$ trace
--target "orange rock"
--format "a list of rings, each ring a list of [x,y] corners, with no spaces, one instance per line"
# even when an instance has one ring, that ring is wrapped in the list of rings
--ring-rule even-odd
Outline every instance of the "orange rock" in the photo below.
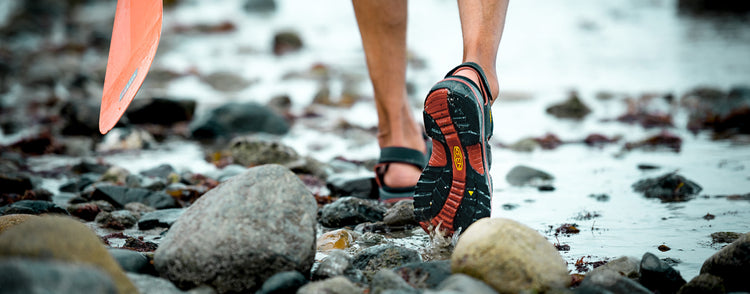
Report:
[[[317,251],[326,251],[336,249],[345,249],[351,246],[354,240],[352,233],[348,230],[344,229],[340,229],[332,231],[322,234],[317,240]]]

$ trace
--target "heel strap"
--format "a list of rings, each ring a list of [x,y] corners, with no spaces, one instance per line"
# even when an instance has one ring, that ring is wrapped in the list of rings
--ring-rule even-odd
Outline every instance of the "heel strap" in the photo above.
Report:
[[[475,71],[480,77],[480,83],[479,87],[483,92],[483,97],[487,98],[487,102],[495,100],[491,96],[491,92],[488,81],[484,72],[481,67],[477,64],[473,62],[466,62],[457,66],[447,73],[446,78],[452,76],[459,70],[468,67]]]

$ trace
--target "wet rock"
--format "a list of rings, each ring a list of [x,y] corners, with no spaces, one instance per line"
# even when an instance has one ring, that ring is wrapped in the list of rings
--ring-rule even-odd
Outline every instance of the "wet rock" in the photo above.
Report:
[[[165,179],[166,179],[171,175],[177,171],[169,164],[164,164],[145,170],[141,171],[139,174],[146,177]]]
[[[275,274],[264,282],[260,290],[257,291],[256,294],[273,294],[296,293],[298,289],[308,283],[308,280],[300,273],[296,271],[288,271]]]
[[[247,12],[256,13],[263,13],[274,12],[277,7],[276,0],[246,0],[243,7]]]
[[[685,94],[681,100],[681,104],[688,108],[690,114],[687,128],[695,132],[705,129],[713,130],[719,137],[727,137],[737,133],[746,134],[750,134],[750,124],[747,123],[750,116],[750,88],[744,87],[736,87],[727,92],[718,89],[706,88],[698,88]]]
[[[220,72],[215,72],[203,77],[203,81],[210,85],[213,89],[224,92],[236,92],[246,88],[251,85],[251,82],[233,72],[223,71],[218,71]]]
[[[10,215],[4,215],[0,216],[0,233],[16,225],[24,222],[32,218],[36,218],[36,215],[22,214],[14,214]]]
[[[433,289],[438,287],[441,283],[451,276],[451,260],[441,260],[439,261],[419,262],[406,264],[393,270],[397,274],[410,285],[417,288]]]
[[[317,239],[316,243],[317,251],[326,251],[336,249],[347,249],[352,245],[354,241],[353,232],[346,229],[339,229],[333,231],[327,232],[323,234]]]
[[[21,214],[30,214],[34,215],[47,214],[55,214],[70,215],[67,211],[52,202],[43,200],[22,200],[6,206],[0,207],[0,215]]]
[[[25,257],[40,260],[50,260],[74,263],[96,267],[106,273],[114,281],[119,293],[134,293],[136,290],[119,266],[102,244],[99,238],[85,225],[69,217],[51,216],[30,219],[5,231],[0,239],[0,257]]]
[[[26,191],[34,188],[31,176],[23,173],[0,173],[0,194],[22,194]]]
[[[152,98],[148,99],[134,99],[125,114],[129,122],[135,124],[147,124],[170,125],[180,122],[184,122],[192,120],[197,103],[193,100],[181,100],[165,98]]]
[[[321,209],[318,221],[324,226],[334,228],[338,228],[346,226],[351,226],[366,222],[373,222],[382,221],[386,210],[385,206],[374,200],[370,200],[351,197],[342,197],[334,202],[326,205]]]
[[[82,175],[78,178],[63,184],[58,188],[62,192],[75,193],[79,193],[83,191],[88,187],[99,179],[100,175],[91,173],[87,173]]]
[[[192,289],[189,291],[183,291],[178,288],[172,283],[169,280],[146,274],[131,273],[127,273],[127,276],[141,293],[177,294],[182,294],[186,293],[197,294],[212,294],[216,292],[209,287],[205,286]]]
[[[300,160],[298,153],[291,147],[277,141],[250,137],[240,137],[233,139],[230,143],[230,150],[232,157],[236,163],[246,166],[254,166],[273,163],[283,165],[292,162]]]
[[[246,103],[231,103],[223,105],[215,109],[204,119],[197,123],[191,132],[194,139],[201,139],[230,138],[237,134],[253,133],[284,134],[289,131],[289,125],[285,119],[266,106],[252,102]]]
[[[632,279],[625,277],[616,272],[609,270],[604,270],[602,271],[592,272],[587,275],[581,284],[576,290],[576,293],[618,293],[649,294],[653,293],[651,291]]]
[[[138,230],[148,230],[159,227],[170,228],[179,217],[184,213],[184,209],[178,208],[168,209],[157,210],[152,212],[144,213],[141,217],[138,222]]]
[[[541,137],[535,138],[535,140],[539,145],[542,149],[548,150],[552,150],[557,148],[558,147],[563,144],[563,141],[557,136],[553,134],[547,134]]]
[[[499,293],[483,282],[465,274],[455,274],[444,280],[437,288],[438,292],[435,294],[444,293],[446,294],[451,293],[463,293],[486,294],[492,294]]]
[[[124,209],[130,211],[136,218],[140,219],[143,214],[156,211],[156,209],[152,207],[142,203],[138,202],[130,202],[130,203],[125,204]]]
[[[364,282],[365,280],[364,276],[361,270],[354,268],[352,264],[352,258],[345,252],[341,250],[332,250],[328,252],[328,256],[324,258],[316,269],[312,272],[312,280],[323,280],[334,277],[343,276],[354,282]]]
[[[94,162],[86,160],[82,160],[70,168],[71,172],[82,175],[91,173],[92,174],[102,174],[106,172],[111,166],[107,164],[98,162]]]
[[[370,232],[365,232],[357,238],[356,242],[361,246],[369,247],[372,246],[380,244],[384,242],[385,238],[382,234],[378,234]]]
[[[743,234],[738,233],[734,232],[716,232],[711,234],[712,242],[715,243],[732,243],[741,237],[742,237]]]
[[[724,281],[719,277],[709,274],[700,274],[679,289],[678,294],[722,294],[727,293],[726,289],[724,286]]]
[[[112,212],[100,212],[96,217],[94,221],[102,227],[120,230],[133,227],[137,223],[137,219],[130,211],[126,210],[119,210]]]
[[[61,132],[63,135],[74,136],[99,136],[99,126],[98,128],[100,107],[98,101],[88,100],[77,100],[65,103],[60,110],[60,114],[64,122]]]
[[[315,200],[296,175],[280,165],[266,165],[252,168],[242,174],[229,179],[207,193],[188,208],[172,226],[155,254],[154,261],[158,271],[183,289],[207,283],[219,292],[255,290],[259,288],[264,280],[278,272],[293,270],[308,274],[314,261],[317,206]]]
[[[352,263],[355,268],[361,270],[364,274],[369,279],[381,269],[390,269],[414,262],[421,262],[421,255],[415,250],[388,244],[383,244],[370,247],[363,250],[356,255]]]
[[[612,271],[618,273],[623,276],[633,279],[638,279],[640,276],[640,265],[641,261],[637,258],[628,256],[624,256],[610,261],[603,265],[596,268],[589,272],[589,275],[594,274],[601,271]]]
[[[141,188],[131,188],[119,186],[97,186],[88,198],[95,200],[103,200],[109,202],[117,208],[124,208],[125,204],[132,202],[139,202],[158,209],[177,208],[178,206],[177,202],[168,194],[160,192],[156,192]]]
[[[274,37],[273,44],[273,53],[278,56],[298,51],[303,47],[303,43],[298,33],[293,31],[285,31],[277,33]]]
[[[158,245],[152,242],[144,241],[142,237],[134,238],[136,237],[128,237],[125,239],[125,243],[122,247],[123,249],[127,249],[139,252],[154,252],[158,247]]]
[[[512,168],[506,175],[506,181],[510,184],[514,186],[539,186],[547,184],[555,178],[553,176],[543,171],[526,166],[522,165],[519,165]]]
[[[511,150],[521,152],[530,152],[534,151],[538,146],[539,148],[539,144],[535,138],[524,138],[508,146]]]
[[[483,281],[499,292],[544,291],[550,289],[565,287],[569,285],[570,281],[566,264],[554,246],[536,231],[524,225],[509,219],[497,218],[483,218],[469,226],[459,239],[451,258],[452,269],[453,273],[464,273]]]
[[[403,200],[398,202],[388,209],[383,216],[383,220],[384,224],[390,227],[417,226],[418,224],[415,217],[414,210],[413,200]]]
[[[66,208],[70,215],[77,217],[85,221],[94,221],[96,217],[101,211],[98,205],[91,203],[81,203],[79,204],[71,204]]]
[[[685,178],[677,173],[673,172],[654,178],[650,178],[638,181],[632,185],[634,191],[643,193],[646,198],[659,198],[663,202],[675,202],[686,201],[697,195],[702,189],[698,184]]]
[[[686,282],[679,272],[653,254],[649,253],[645,253],[641,260],[640,267],[640,275],[639,282],[645,287],[655,292],[664,293],[676,293]]]
[[[666,131],[663,131],[658,134],[647,138],[640,141],[626,143],[624,147],[627,150],[639,149],[654,150],[665,149],[680,153],[682,144],[682,139],[678,136]]]
[[[728,245],[707,259],[701,267],[700,274],[710,274],[722,278],[727,292],[750,292],[750,284],[747,279],[747,275],[750,271],[750,233],[748,232],[732,243]]]
[[[100,270],[92,266],[50,261],[44,261],[29,259],[12,258],[0,260],[0,281],[4,293],[77,293],[83,291],[91,293],[118,293],[117,289],[111,278]]]
[[[140,252],[125,249],[113,248],[108,249],[110,254],[125,272],[134,273],[157,275],[154,267],[147,256]]]
[[[650,164],[638,164],[637,167],[640,170],[653,170],[661,168],[659,167],[661,166]]]
[[[621,138],[619,137],[615,137],[611,138],[604,135],[598,134],[590,134],[584,139],[584,143],[589,146],[602,146],[604,145],[618,142]]]
[[[62,154],[61,146],[57,140],[48,132],[43,132],[43,133],[23,139],[9,146],[10,151],[20,152],[26,155],[32,155],[32,156],[48,154]]]
[[[378,189],[374,177],[351,177],[343,175],[330,176],[327,181],[327,187],[330,191],[331,195],[335,197],[350,196],[367,199],[378,199]]]
[[[590,108],[583,103],[575,92],[572,92],[567,100],[558,104],[551,106],[546,109],[546,112],[558,118],[577,119],[582,119],[591,112]]]
[[[413,288],[397,274],[391,270],[384,269],[379,271],[374,275],[370,284],[369,293],[373,294],[390,293],[421,293],[420,291]]]
[[[328,279],[324,280],[307,284],[301,287],[297,292],[297,294],[315,294],[320,293],[335,294],[339,294],[362,293],[363,289],[359,288],[353,283],[344,277],[335,277]]]
[[[731,14],[737,14],[741,15],[750,12],[750,3],[742,1],[721,1],[699,0],[678,0],[678,11],[682,13],[701,15],[706,14],[724,13]]]

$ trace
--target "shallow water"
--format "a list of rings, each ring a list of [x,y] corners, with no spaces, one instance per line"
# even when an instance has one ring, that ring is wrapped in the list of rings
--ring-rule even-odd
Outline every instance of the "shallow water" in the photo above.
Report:
[[[620,98],[654,92],[681,94],[699,84],[724,87],[750,82],[750,23],[746,19],[720,19],[683,17],[677,14],[675,0],[562,1],[525,0],[511,2],[498,61],[502,98],[494,107],[495,128],[494,145],[511,143],[525,137],[553,133],[565,140],[580,140],[592,132],[623,136],[629,142],[660,132],[614,122],[601,122],[624,113],[626,107]],[[686,113],[665,107],[665,111],[674,111],[677,128],[670,130],[684,138],[683,151],[621,151],[621,143],[599,148],[570,143],[555,150],[521,153],[495,147],[491,174],[494,179],[493,217],[509,217],[536,229],[555,242],[570,245],[570,251],[560,252],[572,268],[576,260],[594,261],[628,255],[639,257],[646,252],[681,261],[676,267],[687,280],[697,275],[703,261],[722,245],[711,243],[710,233],[721,231],[750,232],[750,201],[732,201],[712,196],[750,193],[750,146],[723,141],[713,142],[705,132],[695,136],[685,131]],[[182,6],[164,13],[164,35],[153,68],[184,72],[194,70],[204,74],[220,71],[234,72],[255,83],[246,89],[231,93],[216,91],[195,76],[186,76],[164,85],[145,84],[138,97],[161,95],[198,99],[199,113],[228,101],[266,101],[282,93],[292,97],[294,112],[299,112],[311,102],[319,81],[282,79],[289,72],[305,72],[318,62],[357,78],[352,82],[366,97],[371,94],[356,24],[350,2],[278,0],[279,11],[269,15],[244,13],[241,0],[188,1]],[[450,68],[461,61],[460,32],[455,1],[410,1],[409,51],[426,62],[424,67],[409,67],[408,78],[416,87],[414,114],[421,118],[419,106],[424,92]],[[325,161],[341,155],[353,159],[373,159],[379,152],[373,136],[331,133],[339,119],[364,128],[374,127],[376,119],[371,100],[365,100],[348,109],[324,109],[325,121],[315,123],[315,128],[299,122],[282,141],[294,147],[300,153]],[[188,142],[171,142],[154,149],[102,157],[135,173],[167,162],[179,170],[207,173],[217,169],[204,161],[200,145]],[[633,192],[631,185],[642,178],[659,176],[674,170],[703,187],[702,196],[686,202],[665,204]],[[504,180],[506,172],[519,163],[553,173],[555,192],[541,192],[529,187],[512,187]],[[557,120],[543,113],[547,105],[565,98],[569,90],[576,89],[594,112],[582,121]],[[276,57],[269,54],[273,32],[291,28],[301,33],[306,49],[288,56]],[[169,34],[177,24],[219,23],[228,19],[238,25],[238,31],[223,34],[185,35]],[[77,159],[47,156],[34,159],[35,169],[42,170],[73,162]],[[566,223],[576,223],[581,233],[556,239],[548,231]],[[427,246],[428,239],[423,235],[389,241],[417,248]],[[594,94],[601,91],[614,93],[616,98],[605,102],[594,99]],[[333,97],[342,90],[345,82],[336,78],[330,81]],[[641,163],[656,164],[660,169],[642,172],[635,167]],[[601,215],[587,221],[575,218],[588,212]],[[609,194],[607,202],[596,201],[590,194]],[[45,183],[53,192],[63,180],[54,180]],[[671,251],[658,252],[658,245],[671,246]],[[717,216],[711,221],[701,218],[708,213]],[[515,208],[506,211],[505,203]]]

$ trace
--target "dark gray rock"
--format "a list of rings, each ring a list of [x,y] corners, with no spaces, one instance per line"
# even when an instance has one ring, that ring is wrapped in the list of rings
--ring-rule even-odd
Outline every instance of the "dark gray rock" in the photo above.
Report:
[[[439,261],[419,262],[406,264],[393,270],[396,273],[410,284],[417,288],[427,288],[432,289],[437,288],[439,284],[452,275],[450,260],[441,260]]]
[[[169,125],[180,122],[190,121],[193,117],[197,103],[193,100],[181,100],[165,98],[152,98],[148,99],[134,99],[125,114],[130,123],[137,124],[142,124],[146,123],[150,124]]]
[[[131,211],[125,210],[118,210],[113,212],[100,212],[96,217],[94,221],[102,227],[120,230],[133,227],[137,222],[136,218]]]
[[[191,205],[173,225],[155,253],[154,260],[158,272],[172,281],[181,288],[188,288],[202,284],[210,285],[220,292],[246,292],[258,289],[266,279],[279,272],[294,270],[308,274],[314,261],[316,241],[316,219],[317,205],[313,196],[297,176],[288,169],[278,165],[265,165],[253,168],[222,183],[205,194]]]
[[[546,112],[558,118],[575,119],[582,119],[591,112],[591,109],[583,103],[575,92],[573,92],[566,101],[551,106],[546,109]]]
[[[139,174],[146,177],[166,179],[167,178],[173,173],[176,173],[176,170],[169,164],[164,164],[145,170],[141,171]]]
[[[664,293],[676,293],[686,282],[682,277],[679,272],[660,259],[652,253],[645,253],[641,260],[640,267],[640,275],[639,282],[645,287],[655,292]]]
[[[117,289],[109,276],[92,266],[49,261],[43,261],[24,259],[5,259],[0,261],[0,283],[3,293],[33,294],[40,293],[81,293],[82,291],[90,293],[117,293]]]
[[[489,286],[481,281],[464,274],[457,274],[448,276],[437,288],[438,292],[434,294],[443,293],[462,293],[485,294],[496,294],[497,292]]]
[[[374,177],[352,177],[344,175],[335,176],[329,177],[327,181],[327,188],[331,191],[331,195],[338,197],[349,196],[367,199],[378,199],[378,189]]]
[[[81,160],[80,162],[72,166],[71,167],[71,172],[82,175],[90,173],[93,174],[98,174],[100,175],[106,172],[110,167],[109,165],[88,160]]]
[[[362,270],[365,276],[369,279],[376,273],[382,269],[392,269],[410,263],[422,261],[419,253],[415,250],[388,244],[383,244],[367,248],[359,252],[354,258],[352,262],[353,266],[357,269]]]
[[[675,173],[669,173],[658,177],[641,180],[633,184],[632,187],[634,191],[643,193],[646,198],[658,198],[662,200],[662,202],[676,202],[688,200],[697,195],[702,189],[699,185]]]
[[[100,136],[98,125],[99,119],[100,106],[99,103],[93,100],[78,100],[66,102],[60,110],[60,114],[63,119],[63,127],[61,131],[62,135],[75,136]]]
[[[381,294],[387,292],[412,293],[420,293],[420,290],[415,289],[411,286],[400,276],[392,270],[384,269],[379,271],[374,275],[370,284],[370,294]]]
[[[260,290],[255,293],[258,294],[275,294],[296,293],[298,289],[309,282],[302,274],[296,271],[287,271],[274,274],[264,282]]]
[[[0,194],[10,193],[22,195],[25,191],[30,190],[34,188],[31,177],[29,175],[22,173],[12,172],[14,173],[0,173]]]
[[[382,221],[386,210],[384,206],[377,201],[352,197],[342,197],[332,203],[325,205],[321,210],[319,221],[323,226],[337,228],[355,225],[366,222],[373,222]]]
[[[747,233],[732,243],[728,245],[707,259],[701,267],[700,274],[710,274],[722,278],[727,292],[750,292],[750,281],[747,277],[750,272],[750,233]]]
[[[383,217],[383,221],[385,225],[392,227],[405,226],[415,226],[419,225],[414,213],[414,209],[413,200],[403,200],[398,202],[388,209],[385,213]]]
[[[719,277],[709,274],[700,274],[683,286],[680,289],[677,293],[680,294],[721,294],[726,293],[726,289],[724,286],[724,281]]]
[[[157,209],[178,208],[179,206],[173,197],[165,193],[152,191],[147,189],[104,185],[106,186],[97,186],[91,194],[89,199],[96,200],[103,200],[109,202],[117,208],[124,208],[124,205],[131,202],[139,202],[148,205]]]
[[[252,137],[244,136],[233,139],[230,143],[230,148],[231,155],[235,163],[245,166],[254,166],[266,164],[279,164],[288,168],[298,174],[310,174],[318,177],[324,180],[328,175],[327,166],[311,157],[301,157],[293,148],[282,143],[276,139],[257,136]]]
[[[603,270],[605,271],[592,272],[587,275],[581,285],[576,289],[576,293],[599,293],[603,294],[607,293],[620,294],[650,294],[653,292],[631,279],[625,277],[616,272],[608,270]]]
[[[358,287],[353,283],[344,277],[334,277],[326,280],[309,283],[302,287],[297,291],[297,294],[316,294],[320,293],[333,294],[341,294],[362,293],[363,290]]]
[[[131,280],[140,293],[169,294],[182,294],[186,293],[193,294],[213,294],[217,292],[215,290],[205,285],[200,287],[191,289],[187,291],[183,291],[177,287],[167,279],[145,274],[131,273],[127,273],[127,277]]]
[[[253,102],[248,103],[232,103],[224,105],[213,110],[206,119],[201,122],[197,123],[197,127],[192,130],[192,137],[199,139],[230,138],[236,134],[253,133],[286,134],[289,130],[289,125],[285,119],[266,106]]]
[[[148,257],[142,253],[136,251],[124,249],[114,248],[109,248],[108,250],[110,254],[125,272],[136,273],[154,275],[158,275],[153,265],[150,261]]]
[[[553,176],[543,171],[523,165],[519,165],[512,168],[506,175],[506,181],[510,184],[514,186],[540,186],[545,185],[550,183],[554,178]]]
[[[273,53],[278,56],[293,52],[299,51],[303,47],[303,43],[301,38],[297,32],[291,31],[283,31],[275,34],[273,41]]]
[[[619,258],[612,260],[601,266],[594,268],[589,274],[597,272],[606,270],[613,271],[631,279],[638,279],[640,276],[640,265],[641,261],[637,258],[628,256],[624,256]]]
[[[361,282],[365,281],[364,277],[361,271],[353,267],[352,263],[352,259],[348,254],[341,250],[330,250],[328,256],[323,259],[318,266],[312,273],[312,280],[323,280],[338,276],[344,276],[354,282]]]
[[[57,214],[70,215],[67,211],[54,203],[49,201],[39,200],[22,200],[6,206],[0,207],[0,215],[19,214],[31,214],[35,215],[51,213]]]
[[[77,193],[81,192],[99,179],[100,175],[93,173],[87,173],[82,175],[78,178],[63,184],[58,188],[62,192]]]
[[[158,227],[168,228],[172,226],[183,213],[184,213],[185,209],[177,208],[172,209],[165,209],[159,210],[152,212],[144,213],[141,217],[138,222],[138,228],[141,230],[147,230],[152,229]]]
[[[277,7],[276,0],[246,0],[243,7],[247,12],[256,13],[263,13],[274,12]]]

